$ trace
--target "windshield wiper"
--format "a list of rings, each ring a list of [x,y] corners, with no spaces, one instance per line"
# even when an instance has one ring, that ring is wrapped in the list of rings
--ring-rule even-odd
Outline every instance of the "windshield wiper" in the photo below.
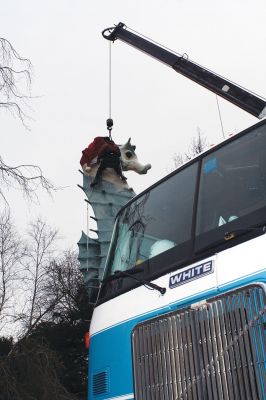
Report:
[[[205,243],[198,245],[197,250],[203,251],[207,251],[216,247],[224,244],[224,243],[242,236],[248,234],[249,234],[253,231],[257,231],[258,232],[257,236],[262,235],[266,233],[266,227],[265,223],[259,226],[249,227],[238,228],[226,231],[224,232],[226,233],[221,233],[221,236],[217,237],[219,235],[214,236],[214,239],[204,246]],[[205,239],[206,242],[209,239]],[[220,229],[223,225],[219,227]],[[206,234],[209,235],[209,233]]]
[[[260,231],[263,235],[266,231],[266,227],[264,224],[263,226],[257,227],[253,227],[239,228],[225,233],[224,235],[224,239],[227,241],[232,239],[235,238],[237,233],[243,232],[247,232],[255,230]]]
[[[114,274],[108,277],[101,282],[104,283],[105,283],[111,280],[118,279],[122,277],[129,277],[137,281],[142,284],[146,287],[150,289],[159,291],[162,295],[165,294],[166,290],[166,288],[161,287],[155,284],[140,278],[135,277],[133,274],[134,274],[141,271],[140,269],[136,270],[131,272],[132,273],[128,273],[124,271],[118,270],[114,272]]]

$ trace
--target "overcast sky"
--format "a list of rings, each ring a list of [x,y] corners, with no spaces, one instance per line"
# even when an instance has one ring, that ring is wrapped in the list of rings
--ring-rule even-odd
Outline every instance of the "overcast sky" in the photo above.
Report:
[[[31,107],[28,113],[33,120],[28,122],[31,131],[26,131],[20,122],[1,109],[1,155],[6,162],[13,165],[27,163],[40,165],[45,175],[53,181],[55,185],[66,188],[54,194],[53,199],[41,193],[39,204],[27,204],[18,192],[10,191],[8,197],[16,221],[21,229],[35,216],[40,215],[52,225],[58,228],[63,239],[63,246],[75,248],[82,229],[86,230],[86,206],[83,193],[76,185],[82,183],[79,162],[81,151],[97,136],[106,135],[106,120],[108,116],[108,59],[109,43],[100,36],[102,30],[121,21],[129,27],[182,54],[187,53],[189,58],[261,95],[266,97],[266,30],[265,26],[266,0],[133,0],[79,0],[75,1],[63,0],[10,0],[2,2],[0,20],[1,36],[7,38],[21,55],[30,59],[34,68]],[[185,151],[198,128],[207,136],[210,143],[218,143],[222,136],[215,95],[176,73],[164,65],[117,40],[112,46],[112,116],[114,120],[113,139],[118,143],[126,142],[130,136],[136,147],[140,161],[153,164],[147,175],[139,176],[132,172],[127,174],[128,180],[137,193],[167,174],[173,163],[173,153]],[[220,105],[225,134],[235,133],[257,122],[255,118],[220,99]]]

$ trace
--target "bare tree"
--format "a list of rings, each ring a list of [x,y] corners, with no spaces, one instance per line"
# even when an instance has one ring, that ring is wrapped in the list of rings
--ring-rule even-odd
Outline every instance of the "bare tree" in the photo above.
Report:
[[[8,206],[8,201],[5,192],[8,188],[13,188],[21,190],[23,194],[26,198],[31,200],[37,197],[36,192],[39,188],[44,189],[50,195],[58,189],[53,183],[44,176],[41,168],[37,165],[25,164],[14,166],[9,165],[4,162],[0,155],[0,196],[5,202]]]
[[[4,190],[5,188],[7,189],[11,187],[15,188],[19,188],[27,198],[32,198],[36,196],[36,190],[40,187],[46,190],[50,194],[56,189],[54,185],[46,178],[43,175],[42,171],[40,167],[35,165],[26,165],[12,166],[5,164],[0,155],[0,195],[5,201],[7,204],[7,201]]]
[[[19,336],[20,338],[29,336],[36,328],[40,323],[45,322],[59,323],[63,321],[75,325],[76,321],[80,320],[90,322],[92,311],[90,307],[84,286],[83,277],[79,269],[79,265],[76,252],[68,250],[59,256],[55,249],[57,235],[57,231],[49,226],[39,218],[31,224],[28,234],[29,239],[25,246],[24,257],[21,261],[23,273],[20,274],[20,285],[23,290],[21,298],[23,301],[21,308],[14,319],[22,328]]]
[[[187,152],[183,153],[175,153],[173,157],[174,165],[175,169],[176,168],[182,165],[186,162],[187,162],[202,152],[208,147],[208,142],[206,137],[200,130],[200,128],[197,128],[197,136],[193,137]]]
[[[24,251],[21,240],[18,236],[11,218],[9,211],[4,211],[0,216],[0,331],[5,325],[11,316],[11,309],[12,305],[11,301],[13,296],[15,281],[18,279],[19,267]]]
[[[79,394],[80,398],[85,398],[87,389],[87,352],[84,346],[84,334],[88,331],[93,309],[93,305],[89,302],[89,298],[83,283],[83,277],[79,269],[77,254],[69,249],[50,264],[47,282],[47,303],[55,305],[49,315],[49,320],[37,325],[30,336],[36,338],[47,338],[48,342],[52,348],[58,352],[65,367],[65,373],[61,381],[69,392]],[[58,346],[58,338],[60,335],[60,343]]]
[[[31,73],[31,63],[29,59],[24,58],[19,54],[8,40],[4,38],[0,38],[0,107],[8,110],[12,113],[15,113],[20,119],[25,126],[25,116],[26,118],[25,107],[27,105],[27,101],[30,95]]]
[[[81,275],[78,268],[78,262],[77,257],[75,253],[71,251],[66,251],[62,257],[58,259],[53,261],[50,265],[49,272],[49,277],[47,287],[47,296],[51,299],[60,294],[60,300],[55,307],[53,311],[53,315],[55,319],[62,318],[66,319],[70,312],[74,311],[77,305],[77,293],[79,286],[82,281],[81,279]]]
[[[19,54],[8,40],[4,38],[0,38],[0,110],[5,109],[16,115],[21,121],[25,127],[27,127],[25,121],[28,117],[25,111],[27,106],[27,102],[30,97],[31,73],[31,65],[30,60],[22,57]],[[25,196],[30,198],[34,195],[37,188],[41,187],[50,193],[55,189],[54,185],[44,177],[41,168],[35,165],[30,165],[24,164],[16,166],[12,166],[5,163],[0,155],[0,196],[7,202],[4,192],[4,188],[15,187],[20,188]]]
[[[39,218],[30,225],[29,236],[29,240],[25,256],[24,267],[25,297],[26,299],[24,307],[21,313],[19,314],[18,319],[23,324],[24,330],[24,335],[27,336],[39,322],[43,321],[49,314],[58,300],[59,295],[54,298],[52,302],[47,297],[47,277],[50,265],[54,255],[55,250],[54,246],[56,241],[57,231],[51,228],[43,221]]]
[[[13,321],[19,324],[18,340],[14,343],[11,338],[7,344],[10,348],[5,357],[0,357],[0,373],[3,378],[0,383],[0,399],[25,400],[31,398],[39,398],[40,393],[46,393],[43,399],[55,398],[64,400],[76,398],[75,393],[79,399],[86,394],[87,364],[87,353],[84,348],[83,337],[89,326],[92,310],[83,282],[83,278],[78,266],[77,254],[70,250],[57,254],[56,247],[56,241],[57,231],[48,226],[44,221],[38,219],[30,225],[28,234],[29,239],[25,238],[24,258],[16,261],[24,267],[14,283],[16,287],[16,295],[19,287],[25,289],[20,299],[25,303]],[[60,346],[57,347],[58,335],[60,335]],[[12,254],[16,254],[16,248],[12,247]],[[56,359],[60,361],[60,365],[56,366]],[[10,236],[15,237],[10,230]],[[71,351],[68,347],[71,342]],[[51,352],[52,348],[56,353]],[[47,343],[43,347],[42,343]]]
[[[16,346],[15,350],[7,355],[0,357],[0,400],[32,400],[36,399],[49,400],[53,399],[60,400],[77,400],[76,396],[67,392],[67,391],[60,382],[60,376],[64,372],[60,361],[56,353],[43,343],[27,339],[20,342]]]
[[[51,263],[49,268],[47,284],[47,299],[49,299],[51,304],[54,304],[54,308],[51,316],[53,321],[59,322],[64,321],[74,325],[79,318],[89,323],[92,312],[92,304],[90,306],[84,284],[83,276],[79,269],[79,263],[76,252],[68,250],[59,258],[58,258]]]

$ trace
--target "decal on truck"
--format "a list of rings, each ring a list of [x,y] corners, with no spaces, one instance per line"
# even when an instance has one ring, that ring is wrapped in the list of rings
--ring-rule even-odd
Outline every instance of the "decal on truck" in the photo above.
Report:
[[[214,272],[214,264],[212,260],[209,261],[192,267],[191,267],[181,272],[179,272],[171,276],[169,280],[169,288],[171,289],[177,287],[177,286],[185,284],[191,281],[205,276]]]

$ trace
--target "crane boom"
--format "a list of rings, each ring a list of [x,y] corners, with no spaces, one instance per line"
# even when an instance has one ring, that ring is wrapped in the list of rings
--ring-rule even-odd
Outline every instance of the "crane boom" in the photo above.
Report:
[[[105,39],[113,41],[118,39],[144,52],[171,67],[177,72],[183,75],[241,108],[247,112],[260,119],[266,115],[266,102],[262,97],[258,96],[205,68],[191,61],[187,58],[183,56],[179,56],[155,43],[150,41],[143,37],[126,29],[126,25],[120,22],[117,26],[105,29],[102,33]]]

